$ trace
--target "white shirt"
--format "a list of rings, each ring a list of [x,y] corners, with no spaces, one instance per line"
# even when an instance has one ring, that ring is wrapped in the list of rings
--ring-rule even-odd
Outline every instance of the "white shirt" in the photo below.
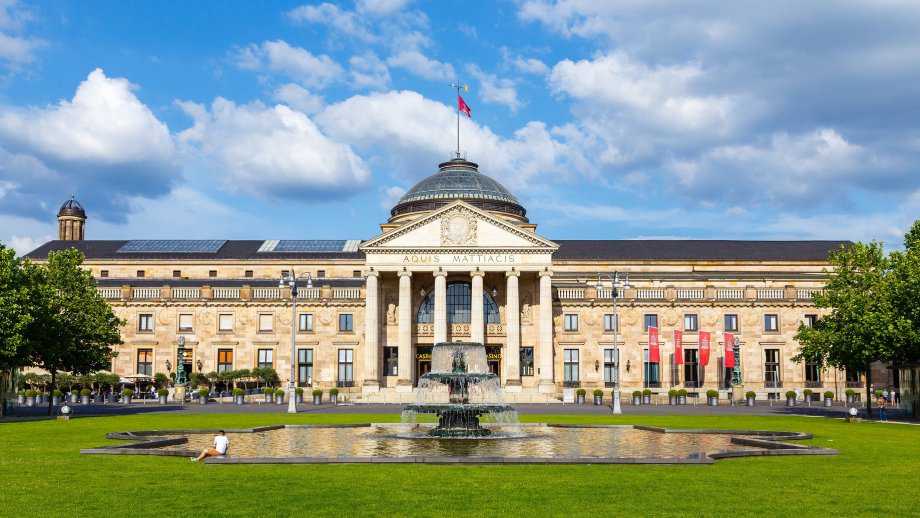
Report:
[[[226,436],[216,436],[214,439],[214,445],[216,450],[221,454],[225,454],[227,450],[229,442],[229,438]]]

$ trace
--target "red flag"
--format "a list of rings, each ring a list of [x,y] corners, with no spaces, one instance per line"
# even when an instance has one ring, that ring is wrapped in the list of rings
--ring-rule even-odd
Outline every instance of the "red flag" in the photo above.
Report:
[[[649,358],[649,363],[660,363],[660,353],[658,337],[658,331],[657,327],[649,327],[648,332]]]
[[[682,331],[678,330],[673,331],[674,336],[675,352],[675,364],[679,365],[683,364],[682,339]]]
[[[734,338],[733,334],[725,333],[724,336],[724,368],[733,368],[735,365],[735,360],[733,346],[734,342]]]
[[[699,363],[700,365],[704,366],[708,365],[710,353],[710,332],[699,331],[699,356],[700,354]]]
[[[470,109],[461,96],[458,93],[458,107],[459,111],[465,113],[470,119],[471,117],[471,111]]]

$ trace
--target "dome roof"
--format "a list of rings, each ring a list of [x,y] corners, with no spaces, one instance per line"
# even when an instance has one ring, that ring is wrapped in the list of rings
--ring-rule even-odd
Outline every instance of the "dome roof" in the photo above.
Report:
[[[429,211],[457,200],[462,200],[483,209],[514,214],[523,217],[526,212],[512,193],[498,182],[478,171],[478,165],[461,158],[456,158],[439,165],[439,172],[424,179],[408,190],[400,199],[391,212],[393,216],[410,212]]]
[[[60,208],[58,213],[58,217],[65,216],[74,216],[86,218],[86,214],[82,205],[72,197],[72,198],[64,202]]]

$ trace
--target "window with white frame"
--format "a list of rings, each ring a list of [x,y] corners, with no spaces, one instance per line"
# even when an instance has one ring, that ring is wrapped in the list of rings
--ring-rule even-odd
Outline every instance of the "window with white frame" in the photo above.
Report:
[[[273,314],[259,314],[259,332],[271,332],[273,329]]]
[[[564,331],[578,331],[578,314],[564,314]]]
[[[233,314],[220,314],[218,318],[218,332],[229,332],[233,330]]]
[[[178,326],[180,332],[191,332],[193,329],[193,314],[180,314],[178,318]]]
[[[313,313],[299,313],[299,319],[298,330],[301,332],[313,332]]]

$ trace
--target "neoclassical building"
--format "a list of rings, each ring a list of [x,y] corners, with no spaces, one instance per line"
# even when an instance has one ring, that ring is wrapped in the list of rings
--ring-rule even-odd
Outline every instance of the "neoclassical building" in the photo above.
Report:
[[[409,400],[420,376],[429,370],[432,344],[447,341],[478,342],[486,346],[490,366],[513,401],[544,401],[560,397],[564,387],[611,388],[618,371],[624,392],[648,387],[659,393],[671,388],[755,390],[762,397],[780,397],[787,389],[835,390],[861,386],[862,373],[837,371],[791,361],[799,348],[793,337],[799,325],[818,316],[810,297],[824,285],[828,251],[847,243],[836,241],[622,240],[568,240],[543,237],[515,196],[471,162],[456,156],[409,190],[392,209],[379,234],[365,240],[84,240],[85,209],[71,199],[58,212],[60,236],[27,255],[40,262],[52,251],[74,247],[86,255],[85,265],[99,281],[99,290],[126,323],[113,367],[118,374],[150,376],[182,363],[186,370],[206,372],[272,366],[287,380],[294,360],[298,385],[339,388],[369,402]],[[700,365],[699,332],[712,333],[709,365]],[[659,330],[660,362],[649,362],[649,327]],[[618,317],[614,317],[611,279],[614,272],[629,283],[616,299]],[[723,368],[725,333],[736,337],[730,347],[738,360],[733,368]],[[295,313],[289,282],[279,288],[279,279],[299,278]],[[682,352],[675,358],[674,329],[683,332]]]

